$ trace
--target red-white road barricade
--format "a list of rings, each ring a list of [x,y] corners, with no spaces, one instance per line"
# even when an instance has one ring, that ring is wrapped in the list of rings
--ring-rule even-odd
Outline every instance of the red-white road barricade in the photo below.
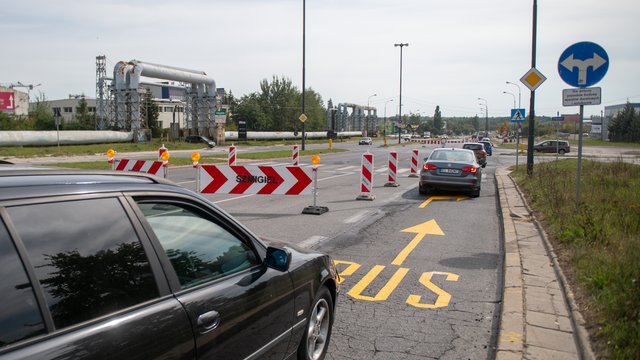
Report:
[[[373,180],[372,182],[373,166],[373,154],[369,153],[362,154],[361,167],[361,180],[360,182],[361,194],[357,196],[356,200],[374,200],[375,196],[372,194]]]
[[[125,171],[146,173],[166,177],[167,173],[167,167],[163,166],[163,161],[151,161],[139,160],[119,159],[115,159],[115,165],[114,170],[119,171]]]
[[[410,167],[410,172],[409,177],[418,177],[418,158],[419,150],[415,148],[412,152],[411,162]]]
[[[232,144],[229,148],[228,157],[228,165],[230,166],[234,166],[236,163],[236,147],[233,145]]]
[[[399,185],[397,182],[397,171],[398,157],[398,153],[394,151],[393,151],[389,153],[388,160],[388,181],[385,185],[385,187],[398,187]]]
[[[199,183],[201,187],[198,191],[202,193],[233,194],[288,195],[313,195],[312,176],[312,169],[292,166],[266,166],[250,165],[242,166],[208,165],[201,165],[198,174]]]
[[[292,156],[292,165],[294,166],[298,166],[299,164],[299,150],[298,145],[293,145]]]

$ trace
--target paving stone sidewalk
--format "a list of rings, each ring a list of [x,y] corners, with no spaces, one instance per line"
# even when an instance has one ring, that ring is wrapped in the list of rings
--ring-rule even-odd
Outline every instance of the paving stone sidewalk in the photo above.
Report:
[[[495,171],[504,225],[505,250],[504,289],[499,338],[496,359],[500,360],[523,359],[594,359],[594,354],[591,350],[583,320],[574,303],[573,296],[555,259],[555,255],[543,232],[511,177],[507,168],[500,168]]]

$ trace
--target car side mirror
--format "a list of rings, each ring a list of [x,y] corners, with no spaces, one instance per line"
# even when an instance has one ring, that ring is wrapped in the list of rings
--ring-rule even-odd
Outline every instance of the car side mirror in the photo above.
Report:
[[[288,270],[291,262],[291,254],[288,250],[272,247],[268,247],[265,262],[266,266],[276,270],[284,272]]]

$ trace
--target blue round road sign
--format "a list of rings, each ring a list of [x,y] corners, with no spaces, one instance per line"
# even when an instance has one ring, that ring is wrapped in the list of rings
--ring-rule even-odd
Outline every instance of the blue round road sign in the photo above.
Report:
[[[568,84],[575,87],[588,87],[594,85],[602,79],[608,70],[609,64],[609,59],[605,50],[597,44],[590,42],[580,42],[570,46],[561,54],[558,64],[558,71],[561,78]]]

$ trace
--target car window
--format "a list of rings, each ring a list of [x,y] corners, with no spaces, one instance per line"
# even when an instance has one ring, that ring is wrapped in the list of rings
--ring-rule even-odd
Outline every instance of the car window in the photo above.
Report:
[[[0,273],[4,277],[0,285],[0,294],[2,294],[2,309],[0,313],[0,348],[18,341],[46,333],[45,327],[35,297],[32,287],[28,279],[23,265],[2,221],[0,221]]]
[[[62,328],[125,308],[158,296],[158,291],[145,253],[131,223],[117,198],[106,198],[25,205],[6,208],[26,248],[38,278],[43,287],[47,303],[56,327]]]
[[[254,251],[240,239],[218,224],[201,215],[199,211],[180,204],[144,201],[139,201],[138,204],[173,266],[183,289],[188,288],[232,274],[254,266],[260,263]]]

